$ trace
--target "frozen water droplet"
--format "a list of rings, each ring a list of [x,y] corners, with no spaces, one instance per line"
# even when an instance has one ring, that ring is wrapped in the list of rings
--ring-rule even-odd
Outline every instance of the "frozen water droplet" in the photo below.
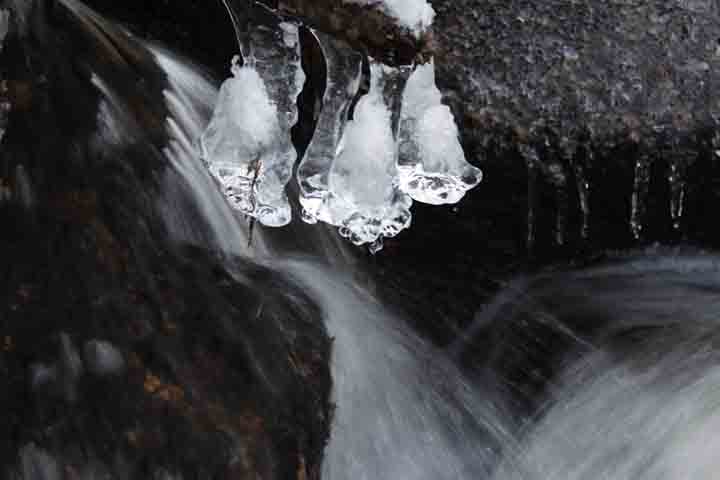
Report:
[[[644,228],[646,201],[649,189],[651,161],[645,153],[641,153],[636,161],[634,185],[631,202],[631,212],[630,223],[631,231],[635,239],[639,240],[642,236]]]
[[[384,248],[384,245],[382,237],[375,241],[370,244],[369,243],[368,249],[372,255],[376,254]]]

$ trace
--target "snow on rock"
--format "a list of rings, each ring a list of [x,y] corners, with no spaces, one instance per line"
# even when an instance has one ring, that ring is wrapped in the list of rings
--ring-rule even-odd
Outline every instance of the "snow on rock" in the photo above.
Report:
[[[425,0],[343,0],[347,3],[352,3],[380,8],[386,13],[397,20],[399,24],[410,29],[418,36],[430,27],[435,17],[435,12],[431,5]]]
[[[403,97],[400,131],[400,141],[398,161],[398,170],[401,189],[417,201],[435,205],[456,203],[461,200],[467,191],[478,185],[482,178],[481,171],[467,162],[459,139],[459,132],[451,111],[448,106],[442,104],[442,95],[435,83],[434,63],[430,62],[424,65],[419,65],[408,80]]]

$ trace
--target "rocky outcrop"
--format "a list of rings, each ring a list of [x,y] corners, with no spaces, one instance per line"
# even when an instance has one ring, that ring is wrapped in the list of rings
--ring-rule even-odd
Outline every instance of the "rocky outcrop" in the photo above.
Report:
[[[222,258],[212,251],[177,245],[171,240],[156,209],[161,174],[169,166],[161,150],[167,143],[163,97],[164,77],[151,56],[124,33],[74,13],[74,1],[34,3],[22,35],[15,24],[5,43],[0,68],[12,112],[0,151],[0,395],[0,475],[4,478],[139,478],[318,479],[331,417],[329,359],[330,343],[317,308],[299,287],[242,258]],[[122,100],[124,125],[103,124],[101,105],[101,87]]]

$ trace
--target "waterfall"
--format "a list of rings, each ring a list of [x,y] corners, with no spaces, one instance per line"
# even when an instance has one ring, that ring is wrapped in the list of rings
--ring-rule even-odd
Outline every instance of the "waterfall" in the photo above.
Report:
[[[347,274],[327,264],[344,265],[345,272],[351,267],[342,257],[308,257],[291,261],[278,260],[283,254],[277,251],[254,257],[303,285],[321,307],[328,331],[335,340],[332,367],[334,386],[333,399],[337,406],[324,466],[324,479],[362,479],[455,480],[487,477],[489,473],[499,445],[509,441],[510,435],[499,420],[501,415],[491,396],[483,393],[467,380],[444,352],[434,348],[411,331],[402,320],[388,311]],[[168,125],[179,124],[183,127],[171,129],[178,144],[170,158],[177,176],[189,184],[194,198],[217,237],[244,239],[245,234],[235,218],[226,213],[227,205],[216,205],[222,198],[204,170],[193,146],[193,138],[198,138],[202,132],[202,114],[212,104],[213,90],[201,73],[164,51],[152,48],[174,89],[165,95],[172,107]],[[218,226],[225,220],[231,221],[227,227]],[[170,224],[178,219],[166,218]]]
[[[323,309],[328,329],[335,340],[332,368],[334,384],[335,422],[326,454],[324,479],[386,479],[432,480],[441,478],[451,480],[486,478],[494,462],[497,446],[510,444],[510,434],[503,424],[502,415],[489,394],[480,390],[467,380],[443,352],[433,348],[404,326],[402,322],[381,306],[378,301],[343,275],[321,266],[314,260],[297,260],[286,264],[286,270],[307,286]]]
[[[222,252],[235,255],[245,255],[253,251],[263,251],[261,239],[248,246],[248,234],[242,226],[242,219],[234,213],[223,197],[201,161],[198,144],[199,134],[207,126],[218,92],[211,80],[198,69],[192,67],[169,51],[158,46],[146,44],[166,74],[169,87],[162,93],[170,115],[166,122],[170,143],[163,151],[173,168],[165,172],[163,201],[159,206],[168,229],[175,236],[176,240],[205,246],[209,243]],[[196,200],[193,208],[200,208],[200,216],[205,222],[197,223],[178,202],[185,198],[177,189],[190,190]],[[207,231],[211,232],[211,238],[207,238]]]

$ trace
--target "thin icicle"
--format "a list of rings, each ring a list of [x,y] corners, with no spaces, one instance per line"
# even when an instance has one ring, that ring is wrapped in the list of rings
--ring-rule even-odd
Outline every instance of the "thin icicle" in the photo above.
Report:
[[[686,189],[687,185],[686,178],[687,163],[682,159],[675,158],[670,161],[668,180],[670,188],[670,211],[673,228],[676,230],[680,230],[682,226],[682,222],[685,211]]]
[[[567,188],[567,174],[564,166],[560,163],[554,163],[548,166],[549,179],[554,189],[555,194],[556,212],[556,221],[555,238],[557,245],[565,245],[569,206],[569,198]]]
[[[647,197],[649,189],[651,161],[646,153],[641,152],[636,160],[634,185],[631,202],[631,206],[630,229],[635,239],[638,240],[642,238],[644,227]]]
[[[300,188],[299,202],[303,208],[303,220],[309,223],[315,223],[319,220],[328,223],[334,223],[328,208],[330,191],[329,174],[348,120],[348,110],[359,88],[362,71],[362,57],[345,43],[326,34],[311,30],[320,45],[326,64],[327,78],[322,107],[312,140],[297,170],[297,177]]]
[[[536,149],[528,145],[521,145],[519,148],[520,153],[526,164],[528,175],[528,185],[527,224],[527,229],[526,246],[528,253],[532,254],[534,249],[536,232],[537,187],[540,165],[540,160]]]
[[[589,235],[590,203],[589,204],[590,188],[590,184],[586,175],[585,166],[579,161],[576,158],[572,163],[575,176],[581,212],[581,236],[583,239],[587,239]],[[586,149],[586,155],[588,155],[588,163],[592,164],[594,160],[594,154],[590,149]]]

